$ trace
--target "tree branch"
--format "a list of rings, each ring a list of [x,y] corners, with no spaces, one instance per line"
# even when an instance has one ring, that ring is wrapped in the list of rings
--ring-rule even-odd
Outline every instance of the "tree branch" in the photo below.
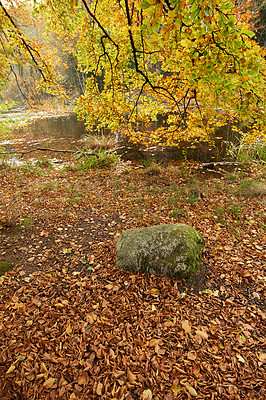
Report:
[[[0,0],[0,6],[8,19],[15,29],[17,33],[19,38],[22,42],[30,56],[32,60],[42,76],[45,82],[46,82],[46,78],[41,68],[33,54],[34,51],[38,56],[41,60],[41,57],[37,50],[33,49],[25,40],[23,37],[23,36],[13,19],[4,6]],[[43,63],[46,67],[48,69],[46,65],[42,60]]]

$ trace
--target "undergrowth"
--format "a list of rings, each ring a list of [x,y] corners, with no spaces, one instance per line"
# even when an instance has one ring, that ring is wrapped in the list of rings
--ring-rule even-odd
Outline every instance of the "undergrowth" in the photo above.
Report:
[[[264,141],[259,140],[253,143],[247,143],[242,140],[240,140],[238,144],[231,143],[233,142],[228,143],[228,148],[227,152],[228,154],[231,158],[240,162],[249,162],[258,160],[264,162],[266,162],[266,142]]]
[[[78,154],[74,163],[67,167],[67,169],[74,170],[86,171],[90,169],[99,168],[110,167],[115,164],[119,162],[119,156],[118,156],[113,152],[109,152],[100,149],[98,152],[91,153],[91,151],[89,150],[83,151]]]

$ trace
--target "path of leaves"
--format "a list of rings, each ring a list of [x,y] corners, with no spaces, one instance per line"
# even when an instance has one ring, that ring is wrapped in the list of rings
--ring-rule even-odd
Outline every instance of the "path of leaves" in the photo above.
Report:
[[[169,170],[145,175],[141,172],[133,171],[119,175],[108,172],[94,172],[82,175],[62,174],[51,170],[46,177],[34,173],[25,175],[9,172],[2,174],[2,191],[8,213],[12,200],[17,206],[16,212],[11,209],[13,220],[31,217],[31,224],[19,230],[2,223],[0,257],[16,260],[16,267],[1,280],[0,305],[0,345],[0,399],[129,399],[264,399],[266,395],[265,378],[265,300],[263,291],[265,280],[265,250],[261,228],[261,214],[264,202],[261,198],[244,199],[241,215],[228,210],[237,199],[232,185],[227,182],[229,190],[226,194],[214,178],[200,186],[204,193],[204,198],[192,204],[186,202],[191,184],[183,177]],[[164,277],[147,276],[140,273],[133,275],[115,268],[115,237],[125,228],[175,221],[171,216],[173,203],[187,212],[177,220],[193,225],[205,236],[207,243],[203,256],[207,277],[196,282],[188,283]],[[213,217],[217,204],[225,210],[223,216],[218,213],[219,221]],[[20,194],[23,199],[18,200],[15,194]]]

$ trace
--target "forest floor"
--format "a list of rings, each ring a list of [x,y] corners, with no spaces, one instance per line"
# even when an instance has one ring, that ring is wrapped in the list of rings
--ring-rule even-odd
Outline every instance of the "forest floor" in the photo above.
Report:
[[[265,304],[266,228],[266,167],[259,164],[214,167],[209,171],[197,164],[182,163],[164,168],[154,165],[144,167],[122,162],[115,167],[84,171],[71,168],[53,168],[48,165],[25,166],[18,169],[4,168],[0,169],[0,267],[3,271],[12,264],[14,268],[0,278],[0,396],[1,400],[14,399],[118,399],[168,400],[177,399],[266,399]],[[132,274],[115,268],[115,244],[122,231],[129,228],[179,222],[191,225],[204,236],[207,243],[202,255],[204,269],[192,282],[161,276]]]

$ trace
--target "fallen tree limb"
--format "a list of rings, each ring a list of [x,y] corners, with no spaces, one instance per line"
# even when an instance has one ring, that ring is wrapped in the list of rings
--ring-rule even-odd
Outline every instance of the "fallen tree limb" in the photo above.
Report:
[[[232,161],[233,162],[227,161],[215,162],[214,160],[214,162],[202,163],[201,166],[203,168],[213,169],[214,168],[217,166],[218,167],[224,166],[237,165],[243,164],[242,162]]]
[[[9,152],[0,152],[0,155],[19,155],[22,157],[27,154],[32,153],[38,151],[46,151],[60,153],[65,153],[76,154],[80,153],[80,156],[93,156],[98,157],[100,156],[96,153],[90,153],[84,152],[77,150],[60,149],[46,148],[38,147],[30,150]]]

